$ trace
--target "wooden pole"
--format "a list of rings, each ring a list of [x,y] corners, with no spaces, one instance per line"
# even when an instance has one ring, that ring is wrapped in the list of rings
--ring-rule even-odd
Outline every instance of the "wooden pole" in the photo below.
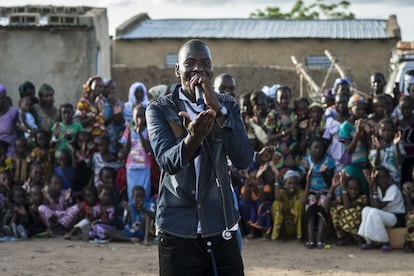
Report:
[[[307,73],[302,64],[298,62],[295,56],[291,56],[291,60],[294,65],[296,66],[297,72],[299,74],[305,79],[310,86],[313,93],[310,95],[308,95],[312,98],[320,96],[317,94],[320,93],[320,89],[318,85],[314,82],[310,75]]]

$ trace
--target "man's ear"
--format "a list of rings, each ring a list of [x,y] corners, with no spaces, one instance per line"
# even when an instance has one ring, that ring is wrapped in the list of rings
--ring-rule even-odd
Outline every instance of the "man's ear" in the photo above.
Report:
[[[179,65],[180,64],[176,63],[175,68],[175,74],[177,78],[180,78]]]

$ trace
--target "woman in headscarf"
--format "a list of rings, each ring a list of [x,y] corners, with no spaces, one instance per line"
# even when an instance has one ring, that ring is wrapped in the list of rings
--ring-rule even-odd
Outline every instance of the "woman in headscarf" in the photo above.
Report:
[[[132,121],[132,117],[133,109],[135,105],[140,104],[146,107],[149,103],[147,90],[145,85],[143,83],[139,82],[134,82],[130,87],[129,89],[128,100],[129,101],[124,104],[123,114],[125,121],[131,122]]]
[[[102,78],[99,76],[94,76],[89,78],[83,87],[84,91],[81,97],[77,103],[76,108],[75,117],[79,119],[79,121],[82,125],[84,127],[84,131],[90,132],[93,138],[94,148],[96,151],[98,147],[98,142],[96,138],[103,134],[105,131],[105,121],[104,116],[102,111],[97,107],[96,102],[100,95],[102,94],[104,86]]]
[[[53,125],[59,117],[59,113],[57,109],[54,104],[54,95],[55,91],[54,91],[53,87],[46,83],[43,83],[39,89],[38,93],[39,97],[39,104],[34,105],[34,110],[38,116],[38,120],[39,128],[42,130],[50,131]]]
[[[16,124],[18,119],[18,110],[14,107],[10,106],[10,101],[7,95],[7,91],[5,86],[0,85],[0,140],[7,142],[9,144],[7,152],[7,156],[12,156],[15,151],[15,142],[17,138]]]

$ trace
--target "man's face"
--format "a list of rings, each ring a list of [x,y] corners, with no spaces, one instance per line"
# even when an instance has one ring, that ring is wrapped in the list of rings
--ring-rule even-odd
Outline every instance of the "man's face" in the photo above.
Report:
[[[196,42],[197,43],[191,43],[184,46],[180,50],[178,58],[178,63],[175,70],[176,76],[180,78],[181,84],[183,89],[188,92],[193,92],[193,90],[190,86],[190,80],[194,75],[198,75],[201,77],[205,77],[210,80],[212,79],[213,75],[213,65],[210,51],[207,46]]]

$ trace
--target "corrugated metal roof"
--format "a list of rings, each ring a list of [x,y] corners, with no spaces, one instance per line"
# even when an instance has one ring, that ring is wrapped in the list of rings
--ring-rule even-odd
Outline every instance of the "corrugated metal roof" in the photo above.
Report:
[[[125,32],[117,36],[117,39],[150,39],[173,38],[195,38],[258,39],[304,38],[341,39],[386,39],[390,38],[386,28],[387,20],[367,19],[345,20],[282,20],[260,19],[147,19],[137,23],[129,25]]]

